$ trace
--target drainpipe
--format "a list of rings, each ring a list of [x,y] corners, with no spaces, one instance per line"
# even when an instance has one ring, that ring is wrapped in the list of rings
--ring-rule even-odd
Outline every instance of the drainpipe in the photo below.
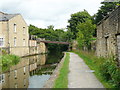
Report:
[[[10,54],[10,46],[9,35],[10,31],[9,33],[9,20],[7,20],[7,24],[8,36],[8,54]]]

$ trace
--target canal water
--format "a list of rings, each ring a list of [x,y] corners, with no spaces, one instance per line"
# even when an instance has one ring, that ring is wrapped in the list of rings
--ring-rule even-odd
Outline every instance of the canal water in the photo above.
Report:
[[[2,88],[43,88],[43,87],[48,79],[50,78],[50,76],[53,72],[57,65],[60,61],[63,56],[63,54],[59,55],[51,54],[43,54],[39,55],[36,55],[22,58],[20,62],[16,65],[11,67],[9,71],[2,74],[2,78],[0,83],[2,83]]]

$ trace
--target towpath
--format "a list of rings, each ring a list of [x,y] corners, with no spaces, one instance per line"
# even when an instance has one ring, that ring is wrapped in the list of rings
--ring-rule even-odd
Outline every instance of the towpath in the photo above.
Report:
[[[70,58],[69,69],[70,71],[68,75],[68,88],[105,88],[103,86],[97,79],[93,73],[93,70],[90,70],[89,68],[79,56],[73,53],[70,53]]]

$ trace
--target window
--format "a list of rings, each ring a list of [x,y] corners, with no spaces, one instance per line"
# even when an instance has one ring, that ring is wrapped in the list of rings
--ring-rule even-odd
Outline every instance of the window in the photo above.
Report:
[[[25,46],[25,39],[23,39],[23,46]]]
[[[5,74],[2,74],[2,82],[5,82]]]
[[[24,82],[24,86],[26,86],[26,80],[25,78],[23,84]]]
[[[14,37],[14,46],[16,46],[16,37]]]
[[[18,86],[16,82],[15,84],[15,88],[18,88]]]
[[[16,32],[16,24],[14,24],[14,32]]]
[[[26,67],[24,67],[24,75],[26,71]]]
[[[0,83],[2,83],[2,75],[0,75]]]
[[[25,34],[25,27],[23,27],[23,34]]]
[[[15,79],[17,79],[17,69],[16,71],[15,69],[14,74]]]
[[[5,81],[5,74],[1,74],[3,75],[0,75],[0,83],[6,82]]]
[[[0,46],[4,46],[4,39],[2,38],[0,38]]]

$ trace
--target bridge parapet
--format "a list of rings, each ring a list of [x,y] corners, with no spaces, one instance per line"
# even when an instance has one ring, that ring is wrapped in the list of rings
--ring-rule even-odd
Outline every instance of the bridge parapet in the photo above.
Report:
[[[40,41],[44,41],[46,39],[44,38],[38,38],[35,40]]]
[[[69,42],[65,42],[55,41],[43,40],[44,39],[40,40],[41,39],[37,40],[37,42],[50,43],[58,44],[62,44],[69,45],[70,43]]]

